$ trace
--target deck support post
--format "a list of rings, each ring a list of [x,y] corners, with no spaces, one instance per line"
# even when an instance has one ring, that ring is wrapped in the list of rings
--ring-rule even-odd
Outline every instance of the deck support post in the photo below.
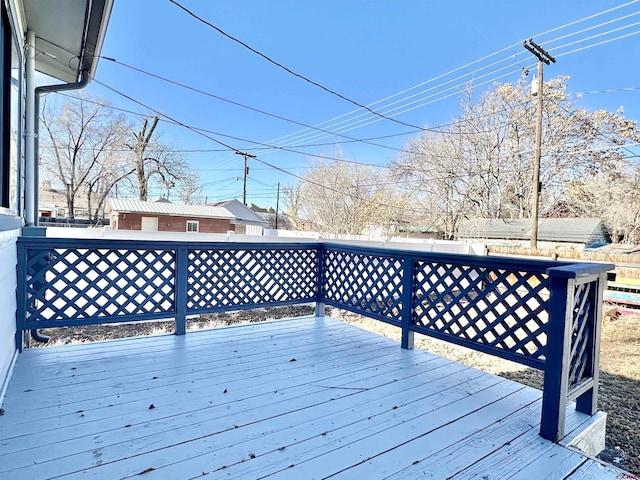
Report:
[[[540,435],[544,438],[556,442],[560,441],[564,434],[566,411],[571,342],[572,313],[570,306],[573,305],[574,279],[553,275],[553,269],[549,269],[550,289],[549,312],[547,339],[547,348],[545,364]]]
[[[403,259],[402,295],[401,329],[402,331],[401,344],[401,348],[406,349],[414,349],[414,332],[410,330],[412,317],[412,298],[413,294],[412,290],[413,286],[413,260],[410,256]]]
[[[184,335],[186,332],[187,286],[188,264],[188,251],[186,247],[176,247],[174,299],[176,315],[175,318],[175,335]]]
[[[315,316],[318,317],[324,317],[325,315],[325,305],[324,303],[320,301],[316,301],[315,304]]]

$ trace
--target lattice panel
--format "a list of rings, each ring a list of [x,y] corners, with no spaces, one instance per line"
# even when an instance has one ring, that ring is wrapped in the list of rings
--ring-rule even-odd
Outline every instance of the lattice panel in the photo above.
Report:
[[[476,266],[466,266],[424,261],[414,261],[413,324],[449,336],[507,351],[515,355],[540,360],[544,358],[547,334],[549,288],[547,274],[494,269]]]
[[[28,250],[26,289],[27,299],[27,322],[50,321],[60,321],[70,325],[69,320],[80,321],[92,317],[112,317],[125,315],[170,312],[174,310],[175,252],[159,250],[92,249],[72,249]]]
[[[594,309],[596,305],[596,282],[591,282],[575,286],[574,299],[572,309],[573,313],[572,320],[571,345],[569,377],[569,389],[584,379],[592,377],[592,349],[593,345],[592,340],[595,314]]]
[[[338,302],[353,309],[363,312],[363,314],[372,313],[386,317],[390,320],[400,322],[402,305],[401,299],[402,293],[402,260],[392,257],[367,254],[359,254],[337,251],[326,251],[324,258],[324,274],[323,297]]]
[[[187,307],[189,311],[216,307],[256,305],[315,298],[317,278],[318,254],[316,249],[259,250],[255,249],[232,249],[230,250],[194,250],[189,252]]]

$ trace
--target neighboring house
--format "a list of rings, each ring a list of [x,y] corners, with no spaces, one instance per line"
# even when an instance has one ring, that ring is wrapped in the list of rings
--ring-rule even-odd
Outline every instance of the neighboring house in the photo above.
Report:
[[[590,218],[543,218],[538,220],[538,241],[545,242],[571,244],[577,246],[586,247],[609,242],[609,234],[602,220]],[[488,219],[482,218],[469,220],[462,224],[458,232],[458,239],[489,240],[530,241],[531,219]]]
[[[42,182],[39,189],[39,193],[38,212],[40,217],[49,217],[54,218],[69,217],[66,190],[52,188],[51,182],[47,180]],[[88,207],[88,201],[86,195],[77,194],[75,198],[74,207],[74,218],[87,219],[90,217]]]
[[[188,205],[172,203],[163,199],[153,202],[124,199],[109,199],[104,213],[110,218],[110,224],[113,229],[176,232],[226,233],[235,230],[233,214],[223,207],[204,205]]]
[[[235,226],[235,232],[239,234],[256,235],[263,235],[263,228],[269,228],[269,224],[258,214],[251,208],[249,208],[235,198],[234,200],[223,201],[215,203],[210,203],[206,205],[225,208],[227,210],[235,217],[233,222]]]
[[[266,226],[265,228],[274,229],[291,229],[295,226],[293,220],[287,215],[281,212],[276,215],[276,211],[272,208],[266,209],[251,203],[251,210],[265,222]],[[277,216],[277,222],[275,221]]]
[[[113,4],[113,0],[82,0],[66,1],[44,0],[5,0],[0,3],[0,37],[2,44],[0,59],[3,74],[0,78],[0,92],[2,99],[0,122],[0,278],[3,287],[0,291],[0,302],[3,306],[3,314],[0,318],[0,398],[3,392],[4,382],[17,354],[16,335],[16,290],[17,286],[16,255],[16,242],[18,235],[42,234],[42,230],[29,228],[37,225],[38,211],[38,192],[36,143],[38,127],[38,98],[43,93],[60,90],[74,90],[84,87],[94,75],[100,55],[103,40]],[[49,75],[56,84],[36,88],[34,81],[36,71]]]

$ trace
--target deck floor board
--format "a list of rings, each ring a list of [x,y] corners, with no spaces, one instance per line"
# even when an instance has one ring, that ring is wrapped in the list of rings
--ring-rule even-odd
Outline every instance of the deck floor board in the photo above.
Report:
[[[541,392],[419,350],[402,350],[396,342],[329,318],[304,317],[189,333],[185,336],[168,335],[30,350],[20,355],[3,404],[5,414],[0,419],[0,479],[140,478],[149,479],[236,478],[300,479],[305,478],[505,478],[615,478],[618,472],[579,453],[538,437]],[[573,429],[586,419],[573,411],[568,417],[567,429]]]

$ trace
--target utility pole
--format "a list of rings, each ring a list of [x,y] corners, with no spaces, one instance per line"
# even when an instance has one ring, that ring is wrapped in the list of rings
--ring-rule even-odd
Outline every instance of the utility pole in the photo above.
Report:
[[[540,172],[541,150],[542,128],[543,98],[543,64],[548,65],[557,61],[553,57],[540,46],[530,40],[523,42],[524,48],[534,55],[537,59],[538,80],[537,91],[538,100],[537,105],[537,118],[535,147],[533,181],[533,191],[531,221],[531,238],[530,249],[537,249],[538,229],[538,217],[540,186]]]
[[[248,162],[248,158],[257,158],[255,157],[257,156],[246,153],[238,151],[235,152],[235,153],[244,157],[244,163],[243,186],[243,203],[246,207],[247,203],[246,198],[246,184],[247,178],[249,171]]]
[[[277,185],[277,199],[276,204],[275,223],[275,229],[278,230],[278,224],[279,204],[280,186],[280,182],[278,182]]]

